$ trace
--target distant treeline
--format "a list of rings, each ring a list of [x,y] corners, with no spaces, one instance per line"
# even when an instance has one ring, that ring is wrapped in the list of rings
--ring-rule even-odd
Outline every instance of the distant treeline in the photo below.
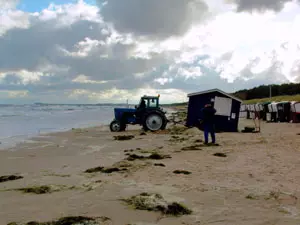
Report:
[[[233,95],[243,100],[247,100],[264,98],[268,98],[270,95],[270,85],[263,85],[250,89],[246,89],[235,92]],[[287,84],[275,85],[271,85],[271,91],[272,97],[286,95],[295,95],[300,94],[300,83],[289,83]]]

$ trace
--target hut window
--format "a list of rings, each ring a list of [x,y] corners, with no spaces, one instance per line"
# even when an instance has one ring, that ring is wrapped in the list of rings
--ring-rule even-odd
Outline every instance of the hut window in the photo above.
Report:
[[[228,98],[218,97],[216,95],[215,100],[215,102],[214,107],[217,111],[216,115],[225,116],[229,116],[230,118],[231,113],[232,103],[232,99]]]

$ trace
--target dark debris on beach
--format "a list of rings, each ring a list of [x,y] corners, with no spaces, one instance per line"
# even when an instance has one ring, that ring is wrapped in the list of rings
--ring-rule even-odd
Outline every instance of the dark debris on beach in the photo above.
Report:
[[[64,217],[57,220],[56,221],[44,222],[31,221],[26,223],[19,223],[13,222],[6,225],[100,225],[107,221],[111,220],[110,218],[106,217],[93,218],[89,217],[79,216],[70,216],[68,217]]]
[[[23,179],[23,176],[11,175],[7,175],[5,176],[0,176],[0,183],[10,181],[12,181],[16,180]]]
[[[201,150],[202,145],[191,145],[193,146],[189,146],[181,148],[182,151],[201,151],[202,149]]]
[[[191,172],[184,170],[176,170],[172,172],[175,174],[179,174],[190,175],[191,173]]]
[[[165,215],[176,216],[189,215],[193,212],[192,211],[182,204],[175,202],[168,203],[160,194],[141,193],[141,194],[125,199],[121,200],[138,210],[145,210],[149,211],[160,212]]]
[[[222,157],[226,157],[228,156],[224,153],[216,153],[212,155],[215,155],[213,156]]]
[[[50,193],[53,192],[53,191],[50,186],[44,185],[40,186],[35,186],[23,188],[15,189],[21,191],[24,193],[42,194]]]
[[[120,141],[130,140],[134,138],[136,136],[132,135],[121,135],[117,136],[114,136],[114,139]]]
[[[99,166],[100,167],[91,168],[86,170],[85,173],[95,173],[100,172],[110,174],[110,173],[119,172],[127,171],[129,169],[125,168],[111,167],[109,167],[107,168]]]
[[[155,163],[154,166],[161,167],[166,167],[165,164],[161,163]]]
[[[153,153],[148,156],[139,155],[135,154],[128,154],[128,157],[125,159],[129,161],[140,160],[147,160],[145,159],[160,160],[170,158],[172,157],[169,155],[163,155],[159,153]]]

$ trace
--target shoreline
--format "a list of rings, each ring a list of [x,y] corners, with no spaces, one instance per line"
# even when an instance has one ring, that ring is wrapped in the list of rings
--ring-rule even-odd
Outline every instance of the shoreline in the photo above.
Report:
[[[38,132],[37,134],[25,135],[19,135],[10,137],[6,137],[0,140],[0,151],[5,151],[18,146],[19,145],[28,143],[32,142],[32,139],[36,139],[36,138],[54,135],[56,134],[69,132],[75,129],[89,129],[97,127],[108,127],[109,129],[109,125],[102,124],[104,125],[99,125],[83,127],[73,128],[68,128],[58,129],[53,131],[47,132]],[[15,140],[7,142],[3,141],[9,139],[15,139]]]

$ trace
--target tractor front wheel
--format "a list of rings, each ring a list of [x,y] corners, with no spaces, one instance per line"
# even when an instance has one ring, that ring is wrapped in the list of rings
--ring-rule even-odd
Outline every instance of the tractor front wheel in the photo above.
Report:
[[[110,131],[113,132],[117,132],[124,131],[126,127],[119,121],[117,120],[113,120],[110,124]]]
[[[153,111],[155,112],[150,112],[145,115],[143,119],[143,129],[147,131],[148,130],[153,131],[157,131],[165,128],[165,124],[166,120],[164,115],[161,113],[157,111]]]

